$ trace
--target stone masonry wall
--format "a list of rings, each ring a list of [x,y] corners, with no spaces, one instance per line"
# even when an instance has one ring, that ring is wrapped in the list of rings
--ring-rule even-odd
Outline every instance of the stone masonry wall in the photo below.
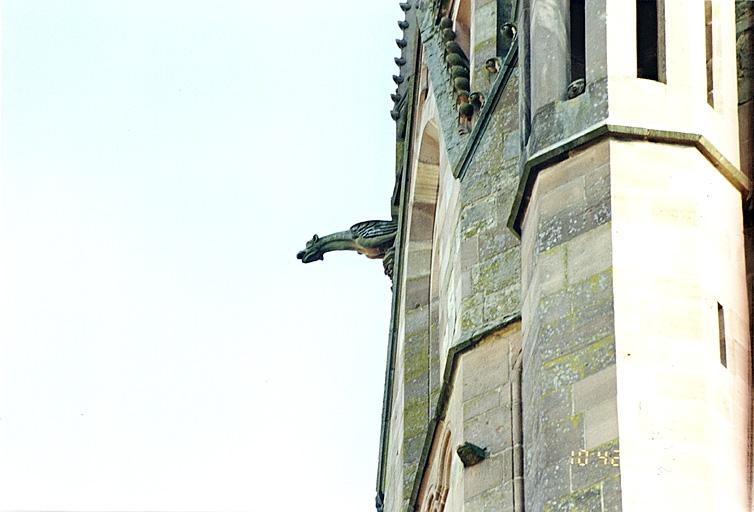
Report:
[[[517,73],[514,72],[502,96],[473,159],[463,179],[461,189],[461,215],[458,234],[460,242],[461,259],[460,263],[462,288],[461,311],[459,318],[459,340],[499,322],[504,318],[520,311],[520,262],[519,241],[506,226],[519,180],[518,86]]]
[[[472,349],[459,356],[445,417],[435,439],[420,490],[416,509],[426,511],[433,494],[447,482],[445,512],[514,512],[513,463],[514,439],[512,410],[517,406],[515,361],[520,354],[520,324],[516,323],[487,337]],[[478,464],[465,468],[455,451],[464,441],[488,449],[488,458]],[[450,437],[449,450],[449,468],[444,468],[443,460],[446,455],[442,441],[448,433]]]
[[[707,510],[734,511],[748,510],[747,430],[750,410],[750,353],[740,192],[695,147],[639,141],[611,140],[610,145],[611,229],[617,391],[621,454],[620,463],[623,509],[627,512],[650,510]]]
[[[518,83],[515,71],[497,105],[461,182],[451,177],[457,186],[450,186],[441,178],[438,204],[449,210],[437,214],[444,219],[436,229],[435,247],[442,249],[433,262],[433,279],[437,279],[439,290],[433,296],[439,303],[431,316],[439,320],[438,335],[429,343],[439,345],[440,372],[431,371],[430,375],[443,375],[447,351],[458,342],[520,311],[520,258],[517,238],[507,229],[506,224],[518,182],[519,141],[518,132]],[[431,111],[441,137],[442,169],[454,168],[471,135],[459,135],[454,100],[437,35],[428,26],[423,29],[425,62],[435,104]],[[454,503],[458,506],[446,510],[463,510],[464,500],[469,499],[469,510],[498,510],[486,508],[494,501],[504,480],[510,482],[513,470],[502,460],[512,461],[511,454],[496,448],[490,460],[464,472],[454,451],[453,477],[456,483],[452,489],[470,485],[468,493],[450,493],[448,504]],[[495,54],[497,3],[488,1],[475,3],[475,21],[484,20],[474,28],[477,41],[487,41],[475,55],[477,63],[487,49]],[[495,407],[495,417],[476,418],[481,422],[473,428],[481,434],[487,429],[510,428],[510,405],[504,415]],[[495,367],[487,367],[486,374],[483,365],[478,368],[479,378],[498,382],[505,375],[496,373]],[[487,94],[497,74],[476,82],[475,88]],[[510,346],[506,346],[488,361],[504,361],[507,368]],[[404,493],[409,488],[408,480],[412,475],[411,468],[403,466]],[[438,396],[435,386],[431,386],[430,412],[434,412]],[[408,461],[407,455],[417,447],[404,446],[403,459]],[[459,435],[459,445],[463,427],[455,427],[454,438]],[[451,405],[465,396],[454,392]],[[458,187],[461,193],[452,192],[448,201],[443,198]],[[466,419],[471,420],[478,415],[472,410]],[[405,430],[408,420],[407,415],[403,422]],[[473,351],[464,357],[474,358]],[[482,409],[481,415],[490,412]]]
[[[519,72],[515,69],[459,183],[439,186],[445,220],[430,242],[415,245],[416,273],[409,272],[400,321],[401,338],[397,349],[385,488],[385,511],[406,511],[416,479],[422,479],[420,463],[430,421],[435,412],[448,349],[522,311],[520,340],[516,328],[488,336],[459,357],[442,426],[450,431],[452,452],[446,510],[452,511],[513,511],[513,467],[512,366],[520,350],[523,363],[522,384],[526,509],[536,511],[619,511],[621,507],[616,379],[615,326],[611,231],[612,221],[609,142],[604,141],[571,153],[568,159],[539,172],[523,222],[521,244],[506,226],[520,177]],[[532,112],[533,131],[526,148],[530,155],[607,118],[606,1],[588,0],[586,93],[568,101],[564,97],[565,84],[543,75],[531,87],[550,87],[552,94]],[[432,116],[438,128],[444,169],[455,169],[473,134],[459,134],[455,99],[433,10],[426,1],[418,8],[423,58],[434,101]],[[754,97],[754,2],[736,0],[740,124],[742,169],[752,177]],[[497,76],[484,70],[485,59],[500,54],[499,24],[515,1],[476,0],[472,2],[472,89],[488,94]],[[490,449],[490,458],[476,466],[464,469],[454,450],[466,440]],[[419,504],[439,472],[440,443],[434,439],[419,497]],[[542,9],[553,2],[533,0],[534,23],[541,31],[551,31]],[[560,57],[537,46],[535,37],[533,50],[541,60]],[[754,250],[754,235],[748,234],[749,256]]]
[[[431,120],[437,126],[440,138],[440,180],[438,208],[432,243],[414,244],[407,257],[398,357],[394,378],[396,383],[389,446],[385,493],[385,510],[405,510],[417,475],[419,459],[427,435],[428,419],[435,411],[439,389],[436,384],[439,376],[443,375],[447,352],[454,344],[520,311],[520,258],[517,239],[507,228],[506,224],[518,182],[519,139],[518,134],[518,85],[515,71],[493,113],[462,182],[450,176],[452,184],[447,183],[446,176],[456,163],[469,135],[459,136],[445,77],[445,65],[432,55],[432,40],[425,44],[425,61],[428,66],[430,107],[423,109],[418,127]],[[484,482],[471,483],[470,510],[482,510],[494,500],[496,490],[503,481],[503,467],[508,482],[512,479],[511,470],[502,461],[502,447],[485,467],[492,467],[495,473],[482,472],[468,483],[483,478]],[[510,417],[496,412],[495,421],[474,427],[481,433],[486,428],[510,428]],[[490,360],[497,361],[499,355],[508,365],[509,347]],[[464,486],[464,472],[453,476]],[[429,212],[419,213],[409,204],[411,214],[429,215]],[[442,364],[436,370],[434,362],[438,356]],[[464,496],[462,492],[455,499],[460,499],[461,509]],[[506,453],[507,460],[512,461],[511,453]]]
[[[527,510],[551,512],[579,509],[586,512],[621,511],[619,470],[614,456],[618,454],[614,332],[610,229],[611,217],[608,142],[604,141],[575,153],[568,159],[539,172],[522,228],[522,267],[524,298],[522,311],[523,333],[523,384],[525,491]]]
[[[520,325],[515,325],[501,333],[490,336],[472,350],[462,356],[457,379],[457,387],[454,391],[461,400],[461,406],[450,412],[449,416],[458,427],[460,442],[469,442],[488,449],[489,457],[477,465],[467,468],[459,467],[463,472],[463,507],[457,508],[457,512],[514,512],[513,482],[514,474],[514,452],[515,448],[513,408],[518,406],[517,385],[513,381],[517,377],[513,367],[520,352]]]

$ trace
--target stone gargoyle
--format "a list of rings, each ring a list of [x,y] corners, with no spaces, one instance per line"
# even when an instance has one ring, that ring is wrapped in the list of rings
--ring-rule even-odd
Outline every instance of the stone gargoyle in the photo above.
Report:
[[[355,224],[347,230],[320,237],[316,234],[306,244],[305,248],[297,253],[297,258],[304,263],[308,263],[324,259],[324,254],[331,251],[352,250],[364,255],[372,259],[383,259],[384,272],[392,278],[393,262],[393,246],[397,230],[397,223],[394,219],[389,221],[379,220],[371,220]]]

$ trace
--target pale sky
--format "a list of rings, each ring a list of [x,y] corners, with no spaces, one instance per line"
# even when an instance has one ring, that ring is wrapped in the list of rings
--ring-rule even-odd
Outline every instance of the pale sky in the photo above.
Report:
[[[373,509],[391,290],[380,263],[352,253],[327,254],[324,261],[303,265],[294,257],[314,232],[323,235],[371,218],[388,218],[394,174],[394,124],[389,116],[400,11],[397,1],[121,0],[3,0],[1,9],[0,212],[0,510],[171,511],[352,511]]]

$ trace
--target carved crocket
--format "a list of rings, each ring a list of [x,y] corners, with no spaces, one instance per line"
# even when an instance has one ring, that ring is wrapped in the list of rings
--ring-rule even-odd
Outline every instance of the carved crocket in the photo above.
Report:
[[[386,274],[392,275],[392,257],[386,258],[393,245],[397,231],[397,222],[393,220],[388,221],[378,220],[371,220],[354,224],[350,229],[321,237],[315,234],[311,240],[307,242],[304,250],[298,252],[297,256],[304,264],[324,259],[323,255],[328,252],[343,250],[352,250],[373,259],[383,259]]]

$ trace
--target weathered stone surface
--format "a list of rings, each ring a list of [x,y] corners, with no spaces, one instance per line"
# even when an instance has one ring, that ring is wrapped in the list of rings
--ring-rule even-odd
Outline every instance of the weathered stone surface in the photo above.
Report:
[[[574,411],[582,412],[592,407],[608,400],[614,399],[616,395],[616,366],[610,366],[584,379],[575,383],[573,387],[573,407]]]
[[[495,207],[494,197],[488,195],[486,198],[475,203],[463,209],[461,216],[462,230],[461,234],[463,238],[469,238],[477,236],[482,232],[493,226],[494,218],[494,205]]]
[[[464,512],[509,512],[513,510],[512,484],[495,487],[465,502]]]
[[[529,154],[534,154],[543,149],[579,132],[583,131],[608,117],[608,94],[607,79],[603,78],[596,81],[587,83],[585,92],[573,99],[566,101],[553,101],[543,106],[534,113],[532,124],[532,132],[529,139]],[[562,93],[565,94],[565,86]]]
[[[754,99],[754,3],[748,0],[736,0],[736,22],[737,38],[736,43],[738,70],[738,98],[739,104],[741,104]]]
[[[609,198],[593,205],[589,205],[585,208],[578,206],[569,207],[550,217],[543,217],[540,221],[539,236],[537,240],[537,251],[542,252],[568,241],[610,220],[610,202]]]
[[[496,487],[504,480],[504,476],[511,466],[511,462],[510,455],[500,454],[500,455],[488,458],[476,465],[465,469],[465,479],[464,494],[467,499],[471,499],[478,495]]]
[[[511,434],[510,413],[509,409],[500,407],[496,407],[485,412],[465,422],[463,426],[466,441],[487,449],[490,454],[494,455],[510,447]]]
[[[586,409],[584,413],[584,448],[590,450],[598,446],[618,437],[618,426],[617,403],[616,395],[609,398]]]
[[[410,279],[407,279],[405,287],[406,291],[406,303],[409,309],[419,309],[426,305],[429,299],[429,289],[430,283],[429,276],[421,276]]]
[[[472,270],[472,285],[476,291],[486,294],[501,290],[504,286],[517,280],[520,273],[520,264],[519,253],[515,248],[495,256],[475,266]]]
[[[484,323],[488,325],[494,323],[516,311],[520,310],[520,284],[517,279],[516,281],[497,292],[491,293],[485,296],[484,300],[483,317]]]
[[[619,474],[615,474],[602,482],[603,504],[603,512],[620,512],[622,509],[622,500],[620,476]]]
[[[463,415],[464,421],[468,421],[492,409],[501,407],[503,404],[502,390],[500,388],[496,388],[489,391],[484,392],[464,401],[463,406]]]
[[[437,123],[440,143],[438,167],[455,170],[464,155],[463,180],[440,183],[439,206],[427,203],[417,210],[417,233],[426,245],[408,256],[402,360],[395,373],[400,385],[394,395],[401,417],[392,416],[390,455],[393,459],[386,478],[400,498],[393,498],[389,510],[405,510],[418,468],[418,453],[425,444],[426,428],[439,396],[445,397],[446,421],[455,446],[468,441],[491,449],[492,458],[465,470],[453,455],[447,510],[512,510],[513,446],[519,427],[512,402],[523,401],[526,510],[539,511],[621,511],[620,468],[609,465],[574,466],[570,461],[571,451],[618,449],[616,363],[624,354],[616,354],[615,308],[622,306],[614,296],[616,210],[623,207],[646,215],[646,219],[673,227],[673,240],[636,240],[633,244],[669,247],[709,220],[710,212],[698,207],[679,183],[695,177],[679,158],[657,159],[657,168],[632,170],[629,186],[649,191],[626,206],[613,194],[612,141],[595,142],[562,155],[565,160],[540,170],[524,217],[521,243],[505,228],[525,159],[607,119],[608,105],[606,40],[608,23],[603,2],[588,2],[586,91],[566,102],[567,62],[566,0],[533,0],[522,5],[519,36],[531,47],[520,49],[522,69],[535,51],[529,76],[521,73],[523,94],[519,97],[519,69],[515,70],[468,159],[465,151],[474,134],[459,135],[455,97],[436,25],[435,3],[420,2],[423,55],[428,81],[418,92],[429,100],[417,106],[416,115]],[[442,395],[438,386],[448,349],[521,310],[522,316],[522,381],[519,398],[511,367],[514,350],[487,353],[484,341],[459,357],[459,367]],[[485,74],[483,56],[501,54],[500,23],[511,18],[491,15],[497,9],[513,9],[513,0],[476,0],[471,17],[474,22],[470,75],[474,89],[488,94],[495,77]],[[674,344],[693,337],[705,328],[706,306],[701,306],[702,286],[679,291],[691,304],[675,302],[685,313],[643,314],[640,321],[652,325],[652,333]],[[754,2],[736,1],[741,147],[746,147],[748,102],[752,99]],[[682,101],[683,80],[667,84],[635,83],[634,70],[615,60],[611,65],[611,95],[642,87],[666,91],[669,103]],[[655,376],[656,389],[683,398],[697,389],[682,389],[690,379],[672,383]],[[668,266],[703,266],[697,247],[685,258],[675,258]],[[683,180],[668,179],[663,168],[685,169]],[[519,111],[527,113],[528,91],[534,95],[531,116],[519,123]],[[630,2],[612,2],[618,19]],[[658,283],[664,290],[683,286],[682,281]],[[727,371],[743,373],[747,363],[737,362]],[[722,293],[711,279],[709,293]],[[447,217],[432,225],[436,211]],[[744,167],[751,165],[748,153],[742,153]],[[728,243],[712,236],[709,245]],[[529,21],[538,32],[525,33]],[[743,324],[742,316],[733,321],[736,328]],[[708,187],[718,186],[709,174]],[[742,349],[733,344],[732,357]],[[686,344],[683,350],[702,350]],[[684,63],[674,72],[682,76]]]
[[[462,392],[464,400],[468,400],[497,387],[500,383],[508,380],[508,352],[501,350],[495,343],[482,343],[474,350],[463,355],[464,366],[474,368],[473,372],[464,372]]]
[[[572,452],[616,437],[617,413],[614,409],[615,385],[603,387],[593,402],[589,395],[596,385],[604,384],[606,368],[614,368],[615,360],[611,235],[611,201],[607,146],[597,144],[592,154],[579,153],[539,174],[529,207],[534,216],[527,217],[522,242],[527,247],[526,286],[524,310],[524,368],[523,379],[525,462],[525,484],[527,504],[534,503],[535,510],[583,510],[601,510],[601,487],[583,487],[607,478],[606,468],[595,468],[581,487],[573,485],[570,457]]]
[[[601,485],[596,485],[593,487],[567,494],[561,497],[547,501],[544,507],[544,512],[602,512],[602,500]]]

